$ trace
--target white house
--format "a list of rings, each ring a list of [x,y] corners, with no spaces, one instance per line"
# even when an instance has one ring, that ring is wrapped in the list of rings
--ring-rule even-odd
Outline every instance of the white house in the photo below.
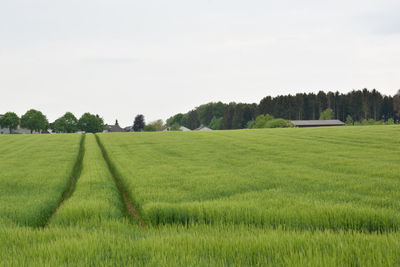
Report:
[[[167,125],[164,125],[161,129],[161,131],[173,131],[172,128]],[[180,126],[178,130],[179,131],[191,131],[190,129],[184,126]]]
[[[14,134],[29,134],[32,132],[28,129],[22,128],[19,127],[11,132]],[[10,134],[10,132],[8,128],[0,128],[0,134]],[[33,133],[37,133],[35,130]]]
[[[211,131],[213,130],[205,126],[200,126],[200,127],[195,129],[195,131]]]
[[[188,128],[183,126],[180,126],[179,130],[182,131],[192,131]]]
[[[9,134],[9,129],[5,128],[0,128],[0,134]]]

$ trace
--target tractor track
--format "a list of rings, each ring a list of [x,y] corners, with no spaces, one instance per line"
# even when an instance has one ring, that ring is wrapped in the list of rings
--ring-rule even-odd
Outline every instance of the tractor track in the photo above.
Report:
[[[120,195],[127,217],[133,221],[137,222],[140,226],[145,227],[146,225],[139,211],[136,207],[122,181],[115,167],[111,161],[106,150],[97,134],[95,134],[96,141],[100,148],[104,159],[111,174],[113,178]]]
[[[85,134],[82,134],[80,142],[78,155],[74,164],[67,186],[63,192],[61,198],[58,203],[56,207],[52,210],[52,212],[48,214],[41,224],[40,224],[36,227],[42,228],[46,227],[49,223],[51,219],[56,213],[58,209],[62,206],[64,202],[70,198],[75,190],[76,184],[81,174],[83,165],[83,160],[85,152]]]

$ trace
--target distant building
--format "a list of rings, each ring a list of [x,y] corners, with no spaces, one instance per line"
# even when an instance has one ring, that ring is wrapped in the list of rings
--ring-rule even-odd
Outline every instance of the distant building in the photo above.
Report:
[[[9,134],[9,129],[4,128],[0,128],[0,134]]]
[[[193,130],[196,131],[211,131],[213,130],[205,126],[201,126]]]
[[[14,134],[29,134],[32,132],[28,129],[19,127],[11,132]],[[10,132],[8,128],[0,128],[0,134],[10,134]],[[37,133],[39,132],[33,131],[33,133]],[[0,117],[2,116],[4,115],[0,115]]]
[[[31,130],[25,128],[21,128],[19,127],[11,132],[14,134],[31,134],[31,132]],[[9,129],[5,128],[0,128],[0,134],[10,134],[10,133]],[[49,130],[45,130],[41,132],[44,133],[50,133],[50,131]],[[34,131],[32,132],[33,134],[37,134],[40,132]]]
[[[127,126],[129,127],[125,127],[123,128],[124,132],[129,132],[133,131],[132,127],[133,128],[132,126]]]
[[[183,126],[180,126],[179,130],[182,131],[192,131],[188,128]]]
[[[160,131],[174,131],[170,126],[166,125],[164,125],[161,129]],[[178,130],[179,131],[190,131],[192,130],[184,126],[180,126]]]
[[[172,128],[167,125],[163,125],[165,126],[162,126],[161,131],[170,131],[171,129]]]
[[[125,132],[125,130],[119,126],[118,120],[116,120],[115,125],[106,125],[106,129],[102,132],[109,132],[107,133],[116,132]]]
[[[337,126],[344,126],[345,124],[345,123],[339,120],[292,120],[291,123],[295,125],[297,127],[318,127]]]

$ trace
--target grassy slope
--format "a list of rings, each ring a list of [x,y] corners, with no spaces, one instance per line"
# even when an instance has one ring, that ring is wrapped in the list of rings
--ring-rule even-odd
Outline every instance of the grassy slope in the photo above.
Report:
[[[0,224],[17,224],[31,226],[41,226],[55,208],[60,200],[62,194],[68,183],[73,165],[78,154],[80,135],[1,135],[0,140]]]
[[[399,126],[377,127],[348,127],[301,129],[281,129],[242,131],[156,133],[101,135],[101,139],[114,163],[138,204],[142,207],[145,217],[153,223],[221,222],[279,226],[297,229],[348,229],[374,231],[389,231],[398,229],[400,225],[400,180],[398,180],[400,151]]]

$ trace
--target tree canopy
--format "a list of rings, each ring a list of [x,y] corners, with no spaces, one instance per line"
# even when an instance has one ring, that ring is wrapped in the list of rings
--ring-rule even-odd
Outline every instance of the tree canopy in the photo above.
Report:
[[[164,124],[163,120],[160,119],[149,123],[144,126],[143,130],[146,131],[160,131],[162,128]]]
[[[20,119],[16,113],[12,112],[8,112],[6,113],[0,117],[0,127],[3,128],[8,128],[10,132],[11,134],[13,130],[17,129],[20,122]]]
[[[51,129],[56,132],[65,133],[73,133],[77,131],[78,129],[78,120],[71,112],[67,112],[61,117],[54,121],[51,125]]]
[[[98,115],[94,115],[89,113],[84,113],[80,118],[78,121],[78,128],[83,131],[90,133],[94,133],[101,132],[104,130],[104,122],[102,118]]]
[[[393,100],[393,104],[394,112],[399,119],[400,117],[400,91],[399,89],[397,93],[394,97]]]
[[[22,116],[20,121],[21,123],[21,127],[29,129],[31,132],[35,131],[40,132],[43,130],[47,130],[48,125],[48,121],[45,115],[44,115],[39,111],[34,109],[30,109]]]

